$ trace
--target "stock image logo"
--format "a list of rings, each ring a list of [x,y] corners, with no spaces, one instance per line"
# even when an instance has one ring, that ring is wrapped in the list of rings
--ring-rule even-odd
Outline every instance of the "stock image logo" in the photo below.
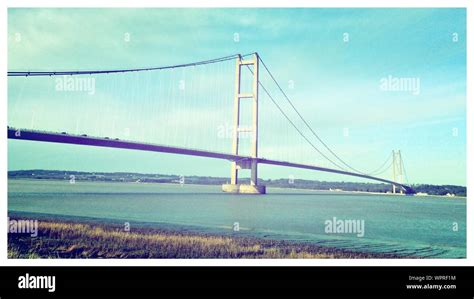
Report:
[[[39,276],[31,275],[27,272],[26,274],[19,277],[18,278],[18,288],[21,289],[44,289],[48,291],[46,292],[54,293],[56,289],[56,281],[55,276]]]
[[[330,220],[325,220],[325,232],[328,234],[354,234],[358,237],[364,237],[365,231],[365,220],[354,220],[346,219],[344,220],[334,217]]]
[[[420,78],[414,77],[395,77],[389,74],[389,76],[380,80],[380,88],[382,91],[397,92],[404,92],[409,93],[413,95],[419,95],[421,91],[420,82]]]
[[[10,234],[27,234],[31,236],[32,237],[37,237],[38,235],[38,220],[20,219],[10,219],[8,216],[7,221],[8,225],[7,232]]]
[[[56,83],[55,87],[56,91],[63,92],[83,92],[89,95],[95,95],[95,78],[88,77],[84,78],[81,78],[69,76],[63,76],[56,78]]]

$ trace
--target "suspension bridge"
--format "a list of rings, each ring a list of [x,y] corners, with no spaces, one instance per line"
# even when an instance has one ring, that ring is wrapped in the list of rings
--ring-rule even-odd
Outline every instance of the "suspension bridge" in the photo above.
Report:
[[[258,53],[242,55],[238,54],[209,60],[190,63],[148,68],[101,70],[9,71],[9,89],[13,99],[9,99],[8,138],[12,139],[146,151],[193,156],[231,161],[230,183],[222,185],[223,192],[264,194],[267,189],[258,181],[258,165],[262,164],[319,171],[362,178],[392,185],[392,192],[414,194],[413,188],[403,182],[406,172],[400,151],[393,151],[384,163],[371,172],[365,172],[354,168],[337,154],[314,130],[293,103]],[[245,170],[250,171],[249,184],[241,183],[239,173]],[[388,177],[381,177],[388,172]]]

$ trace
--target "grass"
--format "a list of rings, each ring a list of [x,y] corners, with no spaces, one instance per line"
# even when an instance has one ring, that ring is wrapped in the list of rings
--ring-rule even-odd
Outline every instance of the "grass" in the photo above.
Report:
[[[38,222],[38,236],[33,238],[28,235],[16,234],[8,234],[8,258],[135,258],[175,258],[179,259],[200,258],[300,258],[306,259],[325,258],[392,258],[397,257],[392,255],[361,253],[338,249],[306,244],[241,237],[214,235],[145,228],[135,229],[129,232],[125,231],[118,225],[43,220]]]

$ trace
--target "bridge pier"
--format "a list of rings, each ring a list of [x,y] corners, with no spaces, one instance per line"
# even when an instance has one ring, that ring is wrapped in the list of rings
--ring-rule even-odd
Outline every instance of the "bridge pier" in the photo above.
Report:
[[[401,152],[399,149],[398,151],[392,150],[392,159],[393,177],[393,181],[402,184],[403,182],[403,166],[402,161]],[[397,193],[396,188],[397,190],[397,186],[393,183],[392,191],[393,195]],[[404,194],[403,192],[403,188],[399,187],[400,191],[400,194]]]
[[[223,184],[222,186],[222,190],[223,192],[239,194],[265,194],[266,192],[266,186],[262,185],[241,184]]]
[[[266,187],[258,184],[258,177],[257,173],[258,163],[257,161],[258,155],[258,72],[259,58],[256,52],[252,59],[244,60],[239,56],[236,61],[235,87],[234,102],[233,136],[232,151],[234,155],[239,155],[239,136],[240,132],[252,131],[251,156],[252,159],[248,159],[239,161],[233,161],[231,167],[231,183],[222,185],[222,190],[225,192],[241,194],[266,194]],[[240,128],[240,104],[242,100],[252,100],[252,129]],[[251,93],[241,91],[241,84],[242,66],[249,68],[253,75],[253,84]],[[238,174],[240,169],[250,169],[251,174],[250,179],[250,184],[238,184]]]
[[[248,158],[233,162],[232,161],[231,172],[231,180],[230,184],[222,184],[222,191],[224,192],[240,194],[266,194],[266,186],[258,184],[257,169],[258,164],[256,159]],[[250,184],[238,184],[238,171],[244,169],[249,169],[251,173]]]

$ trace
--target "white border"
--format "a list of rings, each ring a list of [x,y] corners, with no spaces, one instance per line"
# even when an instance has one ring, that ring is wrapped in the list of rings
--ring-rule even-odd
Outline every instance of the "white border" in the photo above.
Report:
[[[247,8],[270,7],[285,7],[289,8],[293,7],[350,8],[354,7],[381,8],[392,8],[396,7],[403,8],[405,7],[410,8],[418,7],[427,8],[436,8],[445,7],[449,8],[458,7],[468,7],[469,0],[391,0],[378,1],[374,0],[335,0],[330,2],[322,0],[294,0],[290,1],[278,0],[271,1],[259,0],[242,0],[237,2],[229,0],[203,0],[199,1],[187,0],[163,1],[157,4],[146,0],[115,0],[104,0],[99,2],[92,0],[82,0],[75,3],[68,4],[60,0],[42,0],[41,2],[34,0],[12,0],[8,2],[7,7],[67,7],[71,8],[80,7],[112,8],[123,7],[137,8],[142,7],[174,7],[178,8],[195,7],[223,7],[232,8],[236,7]]]
[[[245,259],[201,259],[197,260],[145,259],[109,259],[105,260],[69,259],[41,259],[29,260],[7,259],[7,238],[2,237],[7,235],[6,217],[7,213],[7,142],[6,130],[1,130],[0,151],[0,188],[1,192],[0,215],[0,222],[5,224],[0,226],[0,265],[15,266],[451,266],[474,265],[474,257],[472,240],[469,236],[473,222],[469,216],[474,215],[474,205],[467,203],[467,259],[326,259],[306,259],[302,260],[288,259],[267,259],[263,260]],[[7,7],[14,7],[145,7],[332,7],[336,8],[353,7],[375,7],[379,8],[402,7],[410,8],[421,7],[425,8],[438,7],[456,7],[467,8],[467,28],[472,28],[472,20],[471,1],[461,0],[442,1],[438,0],[422,1],[409,0],[395,1],[391,0],[377,1],[362,0],[316,1],[298,0],[286,1],[276,0],[272,1],[264,0],[243,0],[238,2],[202,0],[198,2],[192,0],[176,1],[168,1],[157,6],[148,0],[119,1],[115,0],[104,0],[99,3],[95,0],[83,0],[70,4],[57,0],[43,0],[40,5],[37,0],[10,0],[0,15],[0,24],[2,24],[0,53],[7,53]],[[2,107],[0,111],[0,121],[5,129],[7,122],[7,55],[3,54],[0,61],[3,72],[0,77],[2,89]],[[471,189],[474,169],[470,153],[473,147],[472,140],[469,133],[472,132],[473,122],[472,117],[467,117],[467,180],[468,194]],[[467,53],[472,53],[472,43],[473,37],[472,30],[467,30]],[[471,82],[473,66],[468,54],[467,82]],[[473,115],[473,108],[471,102],[467,101],[467,115]],[[467,98],[472,99],[472,89],[468,84],[467,89]]]

